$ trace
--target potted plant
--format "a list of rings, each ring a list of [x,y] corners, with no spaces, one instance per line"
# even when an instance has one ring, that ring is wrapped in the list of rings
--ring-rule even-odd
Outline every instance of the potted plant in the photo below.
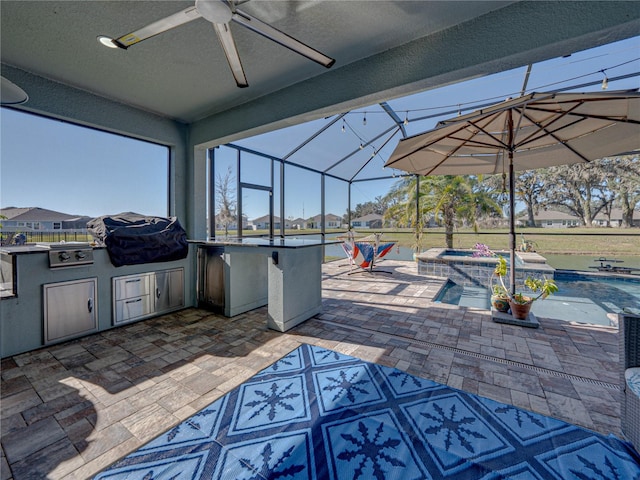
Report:
[[[523,234],[521,237],[520,252],[536,252],[535,248],[537,247],[537,243],[534,241],[525,239]]]
[[[503,313],[507,313],[510,307],[509,302],[509,296],[507,292],[502,285],[496,284],[492,284],[491,288],[492,292],[491,299],[491,304],[494,309],[498,311]]]
[[[509,311],[509,296],[507,290],[503,285],[494,282],[494,278],[498,275],[495,270],[490,278],[491,300],[491,304],[494,309],[505,314]],[[497,257],[497,254],[490,249],[486,244],[480,243],[476,243],[473,248],[473,257]]]
[[[511,294],[505,285],[504,279],[507,275],[508,270],[506,261],[502,256],[498,256],[498,262],[494,272],[500,282],[500,286],[507,295],[512,315],[515,319],[522,320],[526,319],[534,301],[545,298],[559,290],[553,279],[528,277],[523,284],[535,295],[525,295],[523,292]]]

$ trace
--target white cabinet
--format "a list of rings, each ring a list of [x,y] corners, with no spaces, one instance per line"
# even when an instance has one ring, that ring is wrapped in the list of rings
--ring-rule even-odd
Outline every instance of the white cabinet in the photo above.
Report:
[[[184,268],[173,269],[118,277],[113,277],[113,321],[114,325],[127,323],[184,307]]]
[[[43,285],[44,315],[44,344],[47,345],[98,331],[96,306],[97,286],[97,277],[88,279],[78,280],[48,284]]]

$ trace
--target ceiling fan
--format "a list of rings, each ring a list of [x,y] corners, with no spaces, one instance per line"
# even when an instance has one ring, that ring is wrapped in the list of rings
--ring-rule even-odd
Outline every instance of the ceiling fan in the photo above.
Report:
[[[211,22],[221,44],[235,80],[238,87],[247,87],[248,83],[242,65],[230,28],[230,22],[235,22],[275,42],[328,68],[334,64],[335,60],[310,47],[294,38],[250,15],[237,9],[231,0],[196,0],[195,5],[163,19],[159,20],[137,30],[114,39],[104,36],[99,36],[98,40],[103,44],[109,47],[126,49],[142,41],[176,27],[202,17]]]

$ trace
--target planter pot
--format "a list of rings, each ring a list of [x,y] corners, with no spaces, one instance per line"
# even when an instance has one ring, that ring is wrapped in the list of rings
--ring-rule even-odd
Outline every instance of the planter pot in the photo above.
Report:
[[[510,301],[509,303],[511,310],[512,316],[516,319],[521,320],[525,320],[529,313],[532,306],[532,301],[525,304],[521,304]]]
[[[500,312],[504,313],[508,312],[510,307],[509,302],[507,297],[503,296],[495,295],[491,295],[491,304],[494,309]]]

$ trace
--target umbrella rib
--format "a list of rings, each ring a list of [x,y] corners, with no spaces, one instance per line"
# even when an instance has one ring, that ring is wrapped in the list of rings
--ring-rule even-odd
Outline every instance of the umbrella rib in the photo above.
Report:
[[[566,114],[555,116],[552,121],[545,125],[538,122],[531,118],[524,111],[521,116],[528,120],[539,129],[533,132],[517,144],[518,147],[537,140],[548,135],[560,142],[560,140],[553,134],[562,130],[569,128],[583,121],[585,118],[576,119],[572,122],[566,125],[564,125],[556,129],[550,129],[548,128],[566,115]]]
[[[578,119],[570,124],[554,130],[549,130],[548,127],[567,114],[568,112],[562,115],[558,115],[554,120],[547,125],[542,125],[536,122],[532,119],[523,111],[523,116],[540,128],[536,133],[536,138],[531,138],[533,134],[528,137],[525,141],[518,143],[518,147],[528,143],[534,141],[547,135],[554,139],[558,144],[563,146],[574,154],[585,163],[590,163],[589,159],[575,149],[565,141],[559,138],[555,133],[563,129],[581,122],[585,118]],[[540,131],[544,133],[541,135],[537,135]]]
[[[640,121],[628,118],[627,116],[622,117],[618,116],[604,115],[593,113],[583,113],[575,112],[574,110],[583,105],[595,101],[595,100],[588,102],[583,100],[575,103],[577,104],[572,108],[567,110],[563,110],[543,108],[537,105],[528,105],[528,110],[547,113],[552,113],[558,115],[562,112],[562,116],[577,117],[581,119],[593,119],[635,124],[640,124]],[[565,104],[571,102],[561,102]]]
[[[566,101],[556,92],[548,94],[529,94],[520,105],[513,101],[498,105],[495,109],[490,108],[466,115],[464,119],[453,119],[441,122],[423,141],[413,145],[407,143],[408,151],[387,165],[392,167],[403,160],[417,166],[423,157],[418,154],[422,150],[429,159],[427,163],[438,162],[433,166],[426,166],[426,176],[438,171],[451,160],[473,158],[481,162],[488,161],[501,151],[524,155],[528,152],[539,155],[551,148],[564,148],[575,156],[575,161],[590,162],[590,154],[586,151],[582,153],[575,142],[585,135],[600,134],[616,124],[640,125],[640,121],[629,113],[629,106],[620,110],[620,114],[615,116],[589,111],[598,106],[592,102],[607,102],[612,100],[637,101],[638,95],[634,89],[634,94],[626,95],[622,98],[612,98],[607,94],[603,98],[565,96],[571,99]],[[514,114],[509,121],[512,129],[506,125],[505,115],[508,111]],[[595,125],[591,126],[588,120],[595,120]],[[535,121],[536,112],[542,118]],[[580,128],[583,121],[586,128]],[[516,111],[519,116],[516,120]],[[465,164],[464,159],[460,166]],[[583,113],[580,109],[588,111]]]
[[[640,125],[640,121],[632,119],[625,117],[616,117],[600,115],[590,114],[583,114],[579,113],[569,112],[567,116],[577,116],[583,119],[590,118],[588,119],[606,120],[614,122],[627,123],[636,125]]]
[[[435,170],[439,167],[447,160],[459,150],[464,144],[460,143],[462,144],[459,145],[453,150],[445,155],[445,157],[424,174],[422,174],[426,176],[429,175]]]
[[[496,148],[496,145],[484,142],[479,142],[474,138],[477,133],[473,133],[474,137],[468,138],[460,138],[455,136],[458,132],[466,130],[467,126],[472,126],[484,133],[506,147],[502,141],[486,131],[486,129],[478,124],[473,122],[471,119],[466,122],[462,124],[464,125],[456,131],[451,133],[448,137],[461,142],[456,148],[445,154],[444,158],[435,165],[423,175],[429,175],[450,158],[464,146],[472,145],[480,147],[481,146],[486,146],[492,148]],[[496,115],[489,115],[485,117],[481,119],[486,121],[489,124]],[[471,154],[469,157],[473,157]]]
[[[549,130],[549,127],[563,118],[568,115],[570,111],[578,107],[580,105],[575,105],[573,109],[560,112],[547,109],[537,108],[528,105],[528,110],[541,111],[547,113],[553,113],[555,114],[549,123],[545,125],[532,119],[527,113],[526,109],[518,110],[520,114],[520,119],[525,118],[533,124],[537,126],[539,129],[533,132],[519,143],[518,146],[534,141],[548,134],[557,141],[560,140],[556,137],[552,134],[564,128],[567,128],[576,124],[584,119],[577,120],[568,125],[562,127],[556,130]],[[538,135],[541,133],[542,131],[542,135]]]
[[[484,142],[479,142],[476,140],[472,140],[477,145],[484,145],[492,147],[501,147],[507,150],[511,148],[509,144],[506,143],[501,139],[492,134],[482,127],[473,121],[469,120],[469,124],[472,125],[481,131],[490,138],[494,139],[498,144],[498,145],[488,143]],[[468,140],[471,141],[471,139]]]
[[[429,147],[435,143],[439,142],[444,138],[446,138],[450,135],[445,135],[437,138],[428,143],[422,144],[416,147],[410,151],[394,160],[395,161],[385,166],[390,167],[396,163],[416,153],[421,150]],[[453,134],[457,133],[462,130],[464,130],[464,126],[454,131]],[[405,141],[409,139],[404,139],[399,142]]]
[[[554,133],[573,126],[586,119],[594,119],[615,122],[628,123],[636,125],[640,124],[639,121],[625,117],[615,117],[603,115],[582,113],[576,113],[574,110],[588,102],[585,99],[578,101],[574,101],[575,105],[571,109],[560,111],[557,109],[548,109],[535,105],[527,105],[527,110],[555,114],[551,122],[545,126],[535,121],[528,116],[523,108],[522,115],[532,123],[539,127],[539,131],[534,132],[518,144],[523,145],[539,138],[545,135],[539,135],[541,129],[545,134],[549,134],[555,139],[559,141],[553,134]],[[548,130],[549,126],[565,117],[566,116],[572,118],[577,117],[574,121],[555,130]],[[594,102],[598,100],[593,100],[589,102]],[[560,102],[565,104],[570,102]]]

